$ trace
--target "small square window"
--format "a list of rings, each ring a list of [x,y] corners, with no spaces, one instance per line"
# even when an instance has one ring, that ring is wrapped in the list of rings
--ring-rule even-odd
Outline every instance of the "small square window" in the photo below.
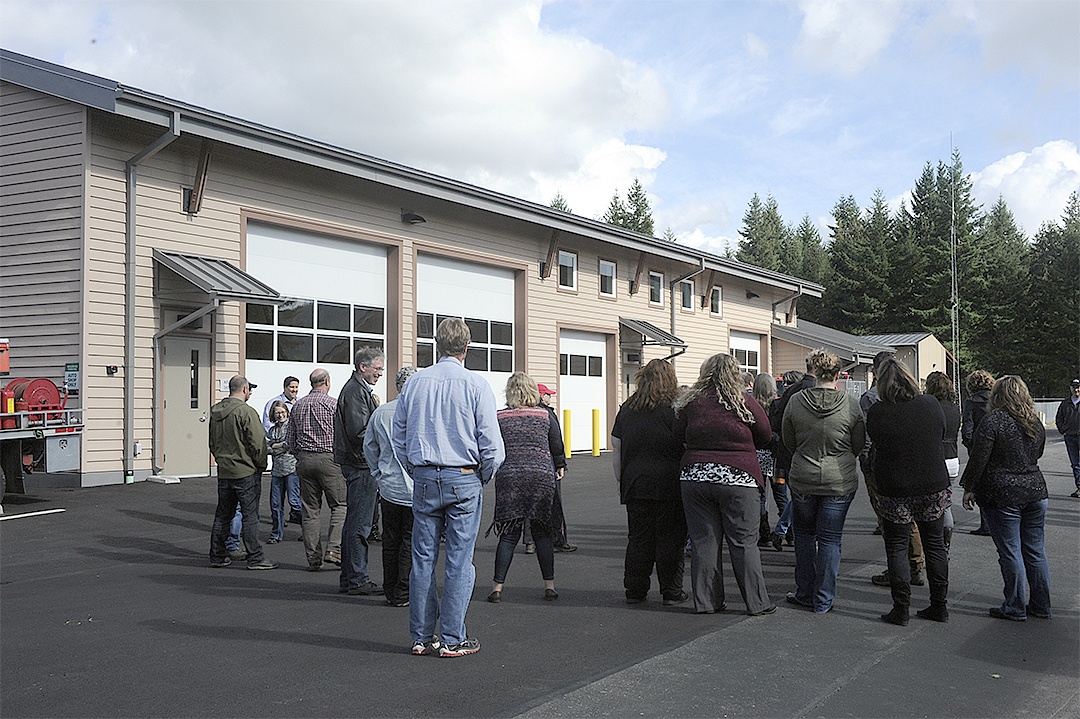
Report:
[[[465,321],[471,333],[471,342],[486,344],[488,343],[488,323],[486,320],[467,318]]]
[[[663,292],[664,278],[663,273],[649,272],[649,300],[651,304],[663,305]]]
[[[383,350],[383,342],[380,340],[361,338],[354,338],[352,344],[352,354],[349,360],[349,364],[352,364],[355,357],[356,352],[363,348],[373,348]]]
[[[714,286],[711,291],[710,302],[710,314],[717,316],[722,316],[722,287],[718,286]]]
[[[346,336],[337,336],[319,335],[317,339],[317,362],[333,364],[352,364],[350,354],[350,339]]]
[[[314,304],[313,300],[295,299],[288,299],[278,308],[278,325],[283,326],[305,328],[314,328]]]
[[[246,323],[251,324],[270,325],[274,325],[274,307],[271,305],[263,305],[251,303],[247,303],[246,308]]]
[[[487,348],[469,346],[467,350],[464,364],[466,369],[474,371],[488,371],[488,352]]]
[[[306,362],[312,362],[314,345],[314,337],[310,334],[297,334],[278,332],[278,340],[277,357],[278,361]]]
[[[559,251],[559,286],[563,288],[572,289],[576,289],[577,265],[577,255],[571,252]]]
[[[490,371],[497,372],[513,372],[513,350],[491,348],[490,353]]]
[[[444,320],[452,318],[457,319],[463,319],[460,317],[441,315],[436,315],[436,321],[435,325],[437,330],[438,327]]]
[[[345,304],[340,304],[320,301],[318,304],[318,329],[333,330],[348,332],[350,328],[349,305]]]
[[[569,374],[572,376],[587,376],[588,372],[588,357],[581,355],[570,355],[570,370]]]
[[[384,331],[384,312],[383,308],[377,308],[356,305],[353,309],[353,331],[362,333],[383,335]]]
[[[615,297],[615,290],[616,263],[604,260],[599,260],[599,294],[606,297]]]
[[[513,324],[509,323],[492,321],[490,324],[490,343],[494,345],[500,345],[513,346]]]
[[[599,356],[588,356],[588,376],[593,377],[603,377],[603,358]]]
[[[431,367],[434,363],[434,345],[424,342],[417,344],[417,355],[416,360],[418,368]]]
[[[273,348],[274,344],[273,333],[268,331],[248,330],[246,333],[245,353],[246,359],[255,360],[274,360]]]
[[[430,313],[417,313],[417,336],[424,338],[434,338],[434,332],[435,328],[434,319],[434,315]]]
[[[693,311],[693,305],[694,285],[692,281],[682,281],[680,284],[680,290],[681,308],[685,311]]]

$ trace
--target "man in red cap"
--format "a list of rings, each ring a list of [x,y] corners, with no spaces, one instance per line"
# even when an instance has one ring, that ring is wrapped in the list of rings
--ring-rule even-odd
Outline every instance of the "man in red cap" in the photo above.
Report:
[[[561,480],[556,482],[556,492],[553,510],[552,525],[555,529],[554,548],[556,552],[576,552],[577,546],[568,543],[565,518],[561,498]],[[540,382],[537,386],[540,397],[540,405],[549,411],[558,424],[558,416],[549,399],[557,393]],[[535,552],[535,546],[530,543],[531,533],[526,539],[526,550],[528,553],[531,545]]]

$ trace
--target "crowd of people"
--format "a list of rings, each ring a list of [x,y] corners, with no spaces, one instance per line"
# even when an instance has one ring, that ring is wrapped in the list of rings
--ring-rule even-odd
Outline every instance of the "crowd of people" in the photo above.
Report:
[[[949,553],[953,534],[952,485],[959,475],[958,436],[970,457],[960,481],[965,509],[980,511],[983,531],[996,543],[1005,598],[989,615],[1011,621],[1051,617],[1049,573],[1043,538],[1048,489],[1038,466],[1046,435],[1022,378],[976,371],[969,376],[962,415],[951,379],[939,371],[927,376],[925,393],[905,366],[887,352],[874,358],[872,387],[858,399],[837,386],[843,365],[835,354],[816,349],[806,357],[806,373],[785,372],[781,389],[768,374],[748,375],[728,353],[707,358],[694,385],[682,388],[669,361],[653,359],[636,373],[635,388],[615,417],[611,439],[613,466],[628,522],[623,585],[627,604],[646,602],[654,572],[664,606],[691,601],[697,614],[725,611],[723,544],[747,615],[774,614],[761,565],[760,549],[795,546],[794,578],[787,602],[815,613],[830,612],[836,597],[845,519],[859,486],[860,467],[886,549],[887,569],[871,581],[890,587],[892,606],[880,619],[899,626],[910,623],[911,586],[929,583],[930,604],[915,614],[926,620],[948,622]],[[484,485],[495,480],[494,518],[486,533],[498,535],[489,603],[502,602],[516,547],[524,538],[526,553],[537,555],[545,601],[557,600],[554,554],[577,549],[568,543],[559,487],[567,467],[561,427],[548,401],[553,392],[521,371],[510,375],[501,411],[488,382],[463,366],[471,334],[462,319],[449,318],[436,328],[437,363],[421,372],[406,366],[395,375],[398,399],[382,404],[374,389],[386,366],[381,349],[364,347],[355,354],[353,374],[335,399],[326,369],[310,373],[311,392],[299,398],[299,379],[286,377],[282,394],[267,402],[262,418],[247,403],[255,386],[239,374],[230,381],[230,395],[211,409],[210,446],[218,467],[218,501],[210,544],[210,567],[222,568],[241,558],[251,570],[274,569],[257,537],[261,479],[270,458],[270,544],[282,541],[286,523],[299,523],[309,571],[338,565],[340,593],[383,596],[394,607],[408,607],[412,654],[457,657],[479,652],[480,642],[466,632],[465,615],[475,586],[474,548],[480,529]],[[1056,412],[1080,496],[1080,379]],[[383,585],[368,574],[368,555],[381,509]],[[435,569],[442,551],[446,556],[441,596]],[[329,534],[323,538],[321,513],[324,500],[330,511]],[[690,591],[684,590],[685,556],[690,555]],[[778,520],[770,524],[767,497],[773,498]]]

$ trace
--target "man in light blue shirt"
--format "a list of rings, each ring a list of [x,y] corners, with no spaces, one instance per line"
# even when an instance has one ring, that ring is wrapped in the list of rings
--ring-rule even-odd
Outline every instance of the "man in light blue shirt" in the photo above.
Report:
[[[388,604],[397,607],[409,606],[409,578],[412,561],[412,531],[413,521],[412,504],[413,482],[394,453],[391,436],[394,413],[398,403],[396,399],[379,406],[371,416],[364,435],[363,450],[371,475],[378,484],[383,518],[383,538],[382,547],[384,595]],[[396,374],[395,381],[399,394],[410,376],[416,373],[416,368],[407,365]]]
[[[494,394],[485,379],[465,369],[463,362],[471,336],[468,326],[459,317],[442,320],[435,333],[439,362],[407,380],[394,413],[392,438],[394,451],[414,480],[412,562],[410,577],[410,631],[415,655],[437,654],[442,657],[460,657],[479,651],[479,641],[467,636],[464,620],[475,582],[473,554],[481,520],[482,486],[492,479],[505,458]],[[446,573],[441,603],[437,591],[435,571],[439,554],[440,536],[446,532]],[[438,620],[442,639],[435,631]]]

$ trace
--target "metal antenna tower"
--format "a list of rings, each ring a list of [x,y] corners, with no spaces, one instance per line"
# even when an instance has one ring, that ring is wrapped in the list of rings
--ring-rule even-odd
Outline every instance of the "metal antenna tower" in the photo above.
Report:
[[[960,346],[959,313],[958,271],[957,260],[957,244],[955,218],[955,189],[956,182],[955,151],[953,146],[952,133],[950,133],[950,238],[951,282],[951,328],[952,332],[951,341],[954,356],[953,369],[953,382],[956,389],[958,400],[961,395],[960,388]]]

